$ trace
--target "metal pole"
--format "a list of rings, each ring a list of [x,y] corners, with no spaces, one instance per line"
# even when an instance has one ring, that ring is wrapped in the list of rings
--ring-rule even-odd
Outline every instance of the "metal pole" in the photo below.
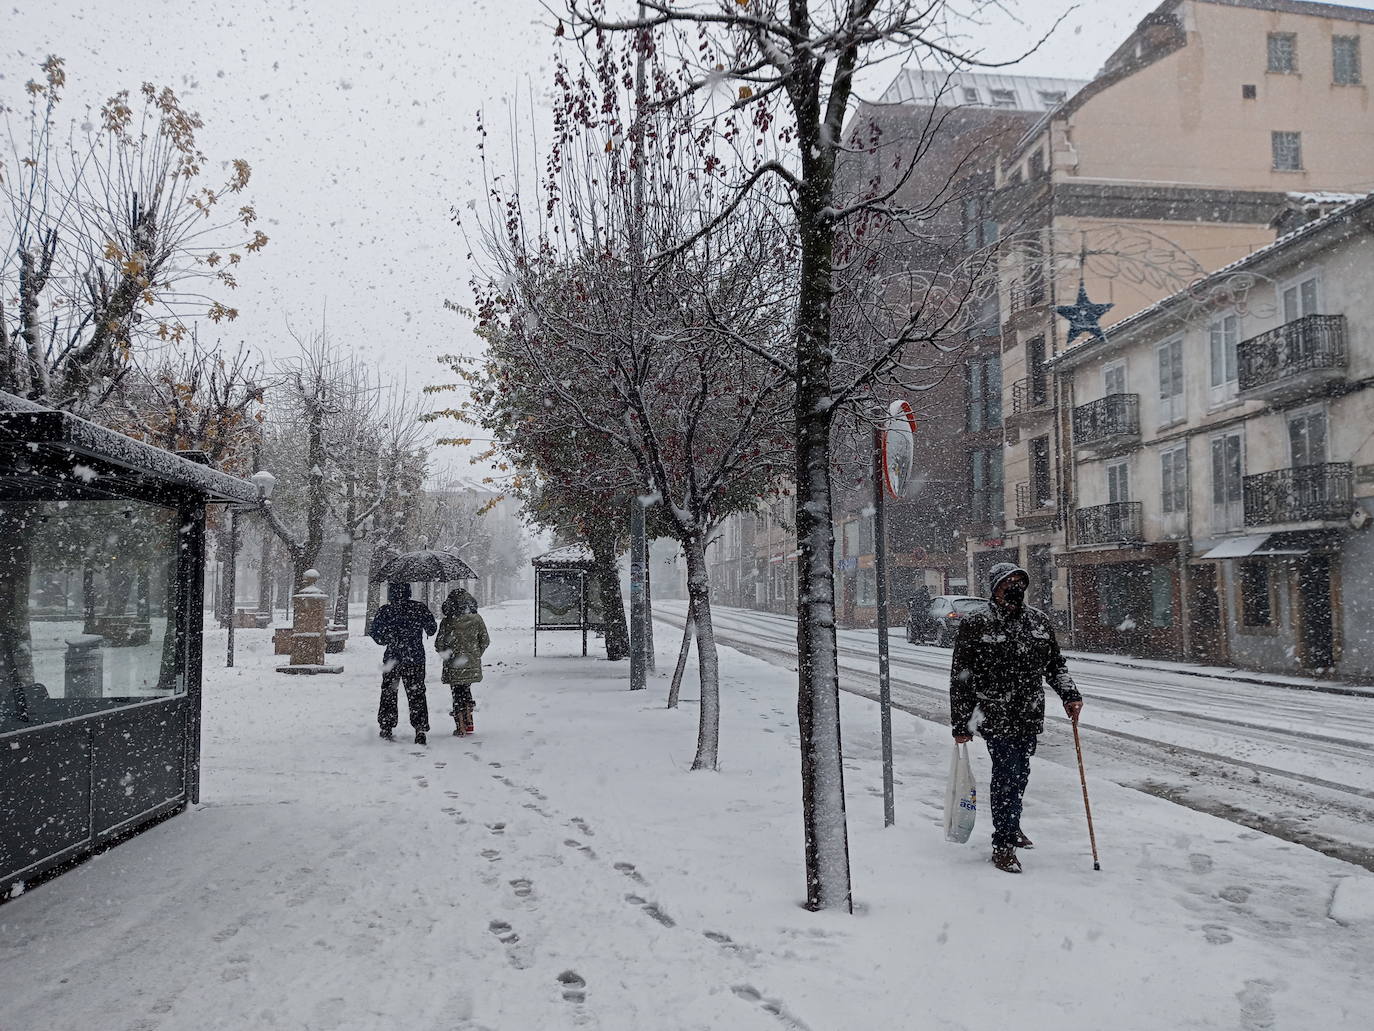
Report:
[[[644,633],[645,623],[645,576],[643,540],[646,532],[644,507],[636,497],[631,500],[630,525],[630,594],[631,598],[630,633],[631,690],[645,690],[647,669]]]
[[[894,826],[895,812],[888,623],[888,584],[885,506],[885,469],[881,428],[875,427],[873,441],[874,520],[875,570],[877,598],[879,692],[881,731],[884,812],[885,826]]]
[[[236,613],[235,609],[236,595],[236,569],[238,545],[238,535],[237,512],[235,507],[231,506],[228,513],[229,527],[229,551],[228,564],[225,574],[225,592],[227,596],[228,618],[227,668],[234,667]]]

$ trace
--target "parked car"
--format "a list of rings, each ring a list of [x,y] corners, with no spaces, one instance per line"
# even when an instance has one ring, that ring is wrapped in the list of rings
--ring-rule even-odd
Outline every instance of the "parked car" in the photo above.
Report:
[[[968,596],[946,596],[934,596],[924,617],[919,611],[909,612],[906,635],[908,642],[914,644],[933,643],[940,647],[952,647],[960,619],[989,610],[989,603],[984,599]]]

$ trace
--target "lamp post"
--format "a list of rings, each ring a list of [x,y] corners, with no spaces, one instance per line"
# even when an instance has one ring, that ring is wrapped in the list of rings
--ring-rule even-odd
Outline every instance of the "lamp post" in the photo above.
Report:
[[[239,538],[237,518],[240,511],[257,511],[269,503],[276,481],[275,475],[261,469],[249,478],[256,488],[257,500],[255,504],[229,506],[229,555],[225,576],[226,580],[225,591],[228,607],[228,633],[226,667],[231,669],[234,665],[236,618],[236,572]]]

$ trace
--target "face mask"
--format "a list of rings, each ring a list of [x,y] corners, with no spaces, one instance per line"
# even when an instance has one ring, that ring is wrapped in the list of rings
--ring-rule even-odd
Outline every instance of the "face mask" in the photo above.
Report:
[[[1024,586],[1019,584],[1013,584],[1005,588],[1002,593],[1003,603],[1008,607],[1013,609],[1021,607],[1024,602],[1025,594],[1026,590]]]

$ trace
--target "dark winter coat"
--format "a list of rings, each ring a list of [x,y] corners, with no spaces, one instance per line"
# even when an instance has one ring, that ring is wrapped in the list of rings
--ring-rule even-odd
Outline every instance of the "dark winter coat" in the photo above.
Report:
[[[964,618],[957,632],[951,666],[950,703],[952,731],[955,737],[970,734],[970,722],[976,706],[983,713],[979,731],[984,737],[1031,737],[1042,733],[1044,718],[1044,685],[1046,680],[1065,703],[1083,699],[1069,674],[1050,620],[1041,610],[1025,607],[1018,616],[1008,617],[994,604],[989,611]]]
[[[372,639],[385,647],[383,663],[425,666],[424,636],[434,636],[437,628],[435,618],[424,603],[410,599],[410,584],[393,583],[388,585],[388,602],[379,609],[373,618],[369,634]]]

